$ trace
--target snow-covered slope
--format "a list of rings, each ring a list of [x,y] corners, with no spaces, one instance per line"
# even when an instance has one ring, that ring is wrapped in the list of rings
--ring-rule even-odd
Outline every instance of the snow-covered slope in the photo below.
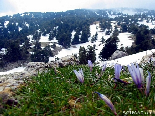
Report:
[[[105,40],[109,38],[111,36],[105,34],[105,30],[103,33],[99,27],[99,23],[91,25],[90,24],[90,29],[91,37],[89,39],[90,41],[92,36],[96,34],[96,32],[98,33],[98,37],[96,42],[92,43],[91,42],[91,41],[85,43],[72,46],[70,48],[66,49],[62,49],[56,56],[52,57],[49,58],[49,61],[55,60],[56,57],[60,58],[69,55],[78,54],[80,46],[87,48],[88,45],[92,45],[90,46],[96,45],[96,61],[101,63],[100,64],[102,65],[103,61],[102,63],[99,58],[99,54],[102,49],[104,45],[104,44],[101,43],[101,39],[103,36]],[[147,54],[152,54],[150,53],[155,52],[155,49],[151,50],[146,51],[131,55],[120,58],[115,60],[107,61],[107,63],[111,65],[116,62],[123,65],[127,65],[133,62],[135,62],[139,63],[139,62],[143,56],[145,56]],[[132,34],[127,32],[125,33],[119,33],[118,37],[120,41],[118,43],[118,49],[122,47],[130,47],[132,44],[133,40],[130,38],[128,37],[132,36]],[[20,72],[24,70],[24,67],[20,67],[6,72],[0,72],[0,75],[5,74],[7,74],[15,72]],[[45,36],[41,36],[40,42],[51,42],[53,41],[57,43],[57,40],[55,39],[51,41],[48,40],[49,36],[48,34]],[[155,27],[154,23],[150,22],[147,23],[145,19],[144,21],[140,21],[137,23],[141,24],[148,25],[150,29]],[[117,23],[116,21],[111,21],[112,29],[114,29],[114,28]],[[34,36],[30,35],[28,37],[30,40],[31,43],[33,41],[32,37]],[[77,33],[73,30],[72,35],[72,39],[74,36],[75,33]],[[6,22],[5,22],[6,24],[10,22]]]
[[[112,65],[116,63],[120,63],[119,64],[127,66],[128,65],[131,63],[140,63],[141,60],[143,56],[148,55],[153,53],[151,52],[155,52],[155,49],[151,49],[153,50],[149,50],[141,52],[140,52],[136,54],[131,55],[116,59],[117,60],[105,61],[110,65]]]
[[[11,70],[4,72],[0,72],[0,75],[4,75],[17,72],[21,72],[24,71],[25,67],[17,67],[19,68],[15,68]]]
[[[96,32],[98,33],[98,37],[96,42],[92,43],[91,42],[91,41],[85,43],[72,46],[70,48],[66,49],[62,49],[58,54],[58,55],[49,58],[49,61],[54,60],[58,57],[59,58],[69,55],[78,54],[79,52],[80,45],[82,47],[88,48],[87,47],[88,45],[92,45],[90,46],[96,45],[96,61],[98,62],[100,61],[99,56],[99,54],[102,49],[104,45],[104,44],[101,43],[101,39],[103,36],[105,40],[109,38],[110,36],[111,35],[106,35],[105,32],[101,31],[100,27],[99,29],[99,24],[92,24],[94,25],[90,25],[90,29],[91,37],[89,39],[90,41],[92,36],[96,34]],[[133,40],[130,40],[132,39],[128,37],[132,35],[131,33],[120,33],[118,37],[120,41],[119,43],[118,41],[118,50],[121,47],[128,47],[126,46],[130,47],[132,44]],[[115,26],[115,22],[113,20],[112,23],[112,28],[114,29],[113,27]]]

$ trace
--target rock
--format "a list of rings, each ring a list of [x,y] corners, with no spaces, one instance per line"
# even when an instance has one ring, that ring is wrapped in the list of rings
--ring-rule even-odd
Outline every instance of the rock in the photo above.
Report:
[[[112,55],[110,59],[111,60],[115,60],[115,59],[123,57],[129,55],[127,53],[122,51],[116,50]]]
[[[0,92],[4,90],[4,87],[2,86],[0,86]]]
[[[155,67],[155,56],[154,55],[155,53],[154,53],[147,55],[143,56],[139,64],[144,65],[147,63],[152,63]]]
[[[41,62],[29,62],[23,72],[17,72],[9,74],[4,75],[0,75],[0,98],[8,98],[12,95],[12,90],[14,90],[19,87],[24,83],[24,79],[27,79],[27,77],[30,81],[31,78],[30,77],[37,75],[39,73],[46,72],[44,73],[48,72],[48,69],[51,68],[66,67],[64,66],[78,64],[78,62],[74,56],[66,56],[68,57],[64,57],[60,60],[55,61],[51,62],[53,61],[47,63]],[[7,100],[9,99],[5,99]],[[6,96],[8,97],[5,97]]]
[[[75,56],[71,55],[67,55],[67,56],[61,58],[62,63],[63,62],[76,61],[76,60]]]

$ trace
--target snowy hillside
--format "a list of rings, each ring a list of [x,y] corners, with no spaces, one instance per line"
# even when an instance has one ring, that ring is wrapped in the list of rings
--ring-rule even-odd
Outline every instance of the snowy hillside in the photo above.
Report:
[[[96,42],[92,43],[91,42],[91,41],[85,43],[72,46],[70,48],[66,49],[62,49],[58,54],[58,55],[49,58],[49,61],[56,60],[54,59],[58,57],[59,58],[69,55],[71,55],[78,54],[79,52],[80,45],[82,47],[88,48],[87,47],[88,45],[92,45],[90,46],[96,45],[96,62],[100,62],[99,55],[99,54],[102,49],[104,45],[104,44],[101,43],[101,39],[103,36],[105,40],[109,38],[110,36],[111,35],[106,35],[104,30],[104,32],[102,32],[100,28],[95,28],[100,26],[98,25],[100,24],[92,24],[94,25],[90,25],[90,27],[91,37],[89,39],[90,41],[92,36],[96,34],[97,31],[98,35],[98,38]],[[121,47],[128,47],[126,46],[130,47],[132,44],[133,40],[130,40],[132,39],[128,37],[132,35],[131,33],[120,33],[118,37],[120,42],[118,42],[118,50]],[[113,27],[115,26],[113,21],[112,23]],[[44,40],[42,39],[41,39],[42,41]],[[46,38],[45,41],[47,40]]]
[[[111,36],[109,35],[105,35],[105,32],[103,32],[99,29],[101,28],[95,28],[100,26],[98,25],[100,24],[94,24],[90,26],[91,38],[97,31],[98,35],[98,40],[96,42],[92,43],[90,41],[86,43],[76,45],[69,47],[71,48],[66,49],[62,49],[56,56],[52,57],[49,58],[49,61],[55,60],[55,58],[59,58],[64,57],[68,55],[72,55],[80,53],[79,52],[80,45],[81,46],[86,48],[89,45],[93,46],[95,43],[96,47],[96,62],[100,62],[102,65],[102,63],[99,58],[99,54],[102,49],[104,45],[100,43],[102,35],[105,38],[103,39],[107,39]],[[117,62],[118,63],[123,65],[127,65],[133,62],[135,62],[139,63],[139,62],[143,56],[145,56],[147,54],[152,54],[150,53],[155,52],[155,49],[151,50],[146,51],[131,55],[123,57],[124,58],[120,58],[115,60],[107,61],[107,63],[112,64]],[[120,42],[118,42],[118,50],[121,47],[128,47],[126,46],[130,47],[132,44],[133,40],[130,39],[132,38],[128,38],[133,34],[127,32],[125,33],[119,33],[119,36],[118,37]],[[45,40],[46,43],[47,39],[46,37],[45,39],[45,36],[41,38],[42,43]],[[114,26],[115,26],[113,21],[112,24]]]
[[[27,37],[23,39],[28,38],[31,45],[30,47],[33,49],[36,40],[38,39],[41,44],[41,48],[43,49],[47,46],[45,45],[49,45],[53,46],[54,44],[58,47],[63,48],[62,50],[58,52],[58,54],[53,57],[49,57],[49,62],[53,61],[57,58],[61,58],[66,56],[68,55],[72,55],[77,54],[78,57],[78,55],[80,46],[83,47],[87,48],[88,45],[92,45],[91,46],[95,45],[96,51],[95,50],[96,56],[96,62],[98,62],[102,65],[103,62],[99,59],[99,54],[103,48],[105,44],[102,44],[101,39],[102,37],[106,40],[111,36],[116,28],[120,31],[119,35],[118,36],[119,40],[118,45],[118,50],[122,47],[130,47],[134,41],[132,38],[133,34],[128,33],[132,31],[127,32],[128,30],[124,31],[124,33],[121,33],[123,29],[122,29],[124,25],[122,24],[127,24],[127,27],[132,26],[129,24],[136,23],[134,24],[138,26],[140,25],[144,25],[148,26],[148,29],[154,29],[155,27],[155,17],[150,11],[150,18],[149,16],[144,18],[141,17],[144,15],[140,15],[140,13],[135,16],[139,16],[137,17],[132,16],[132,18],[127,14],[132,15],[133,15],[137,13],[136,11],[129,10],[131,11],[119,9],[116,13],[114,10],[110,10],[105,12],[98,11],[82,10],[83,14],[79,14],[82,12],[80,10],[77,12],[79,16],[82,16],[87,19],[90,15],[93,16],[98,17],[102,19],[103,18],[104,20],[97,21],[96,20],[94,24],[90,23],[89,22],[88,29],[90,24],[90,37],[88,38],[88,42],[84,43],[80,42],[78,42],[83,44],[74,44],[76,45],[66,44],[68,45],[72,45],[69,47],[65,47],[68,49],[64,49],[63,42],[60,42],[61,37],[60,39],[61,32],[67,33],[71,34],[71,42],[73,41],[74,36],[76,33],[75,28],[74,28],[69,31],[65,31],[66,27],[70,27],[68,24],[68,19],[67,21],[65,17],[64,20],[57,18],[58,22],[54,24],[49,26],[50,22],[50,21],[45,25],[47,26],[42,25],[43,27],[39,26],[42,24],[39,22],[40,20],[36,21],[34,20],[35,30],[33,27],[31,20],[25,21],[25,22],[21,24],[17,22],[11,23],[11,21],[7,21],[7,19],[4,23],[4,28],[0,30],[5,30],[6,28],[7,32],[6,35],[10,34],[15,35],[14,32],[15,30],[11,29],[12,28],[17,26],[18,27],[15,31],[19,31],[19,33],[24,33],[25,30],[30,28],[33,29],[34,33],[30,33],[23,35]],[[133,62],[139,62],[144,55],[152,53],[148,49],[147,53],[146,51],[135,54],[114,60],[111,61],[107,61],[110,65],[117,62],[118,63],[123,65],[127,65]],[[22,17],[26,16],[27,17],[40,19],[42,18],[47,18],[51,19],[51,15],[52,17],[52,21],[55,21],[55,17],[64,17],[72,14],[68,13],[70,12],[74,13],[76,12],[70,11],[67,12],[65,14],[61,13],[46,14],[41,14],[39,13],[34,15],[33,13],[25,13]],[[24,70],[24,67],[19,67],[19,68],[6,72],[0,72],[0,76],[2,74],[6,74],[15,72],[19,72]],[[96,41],[92,43],[91,41],[92,37],[97,33],[97,37]],[[79,37],[81,37],[83,30],[79,30],[80,34]],[[32,54],[33,52],[31,49],[28,53]],[[109,35],[105,33],[107,32],[105,31],[110,31]],[[70,36],[67,36],[64,40],[68,39]],[[55,49],[51,47],[51,51]],[[19,46],[23,46],[25,44],[21,43],[23,44]],[[155,51],[153,48],[152,52],[154,52]],[[59,33],[59,38],[57,38]],[[42,20],[41,21],[46,21],[44,20],[46,19]],[[77,28],[81,28],[79,27],[76,26]],[[78,39],[81,41],[81,38]],[[43,17],[43,15],[47,16]],[[0,28],[2,28],[1,24]],[[64,30],[62,31],[62,27]],[[61,45],[57,44],[60,43]],[[64,23],[64,28],[63,26]],[[106,25],[105,27],[103,26]],[[102,30],[101,28],[102,25]],[[22,34],[20,35],[23,36]],[[48,39],[50,38],[51,40]]]

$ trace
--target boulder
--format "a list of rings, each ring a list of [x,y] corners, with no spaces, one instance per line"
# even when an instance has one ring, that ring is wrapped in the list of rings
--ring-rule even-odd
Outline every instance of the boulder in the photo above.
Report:
[[[139,64],[144,65],[147,63],[152,63],[155,67],[155,53],[151,53],[153,54],[150,54],[143,56],[139,63]]]
[[[112,55],[110,59],[110,60],[114,60],[128,55],[127,53],[122,51],[116,50]]]

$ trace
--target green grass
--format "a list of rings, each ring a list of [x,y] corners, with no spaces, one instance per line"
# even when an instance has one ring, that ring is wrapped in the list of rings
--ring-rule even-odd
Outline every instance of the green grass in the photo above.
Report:
[[[155,72],[150,65],[143,67],[145,78],[147,75],[146,69],[150,71],[152,78],[150,93],[148,97],[147,97],[142,93],[138,90],[134,83],[129,84],[127,85],[119,84],[114,89],[115,83],[110,79],[114,77],[114,67],[108,67],[101,78],[96,83],[97,75],[101,73],[101,68],[97,66],[93,67],[93,71],[91,73],[87,65],[75,65],[73,66],[69,66],[62,68],[57,68],[56,71],[54,69],[50,69],[47,73],[38,74],[40,75],[34,77],[33,76],[31,80],[25,81],[24,85],[15,91],[15,98],[19,99],[19,104],[14,107],[8,107],[3,113],[4,115],[21,116],[43,116],[47,115],[56,116],[92,116],[90,115],[99,116],[97,115],[106,116],[110,116],[114,115],[110,108],[106,105],[104,101],[94,92],[96,91],[107,96],[111,100],[114,105],[119,116],[127,115],[129,116],[134,113],[143,112],[144,115],[148,110],[155,110],[155,80],[154,78]],[[76,76],[72,70],[79,70],[79,68],[82,68],[84,73],[84,83],[82,84],[78,81]],[[121,79],[131,77],[126,67],[126,70],[121,72]]]

